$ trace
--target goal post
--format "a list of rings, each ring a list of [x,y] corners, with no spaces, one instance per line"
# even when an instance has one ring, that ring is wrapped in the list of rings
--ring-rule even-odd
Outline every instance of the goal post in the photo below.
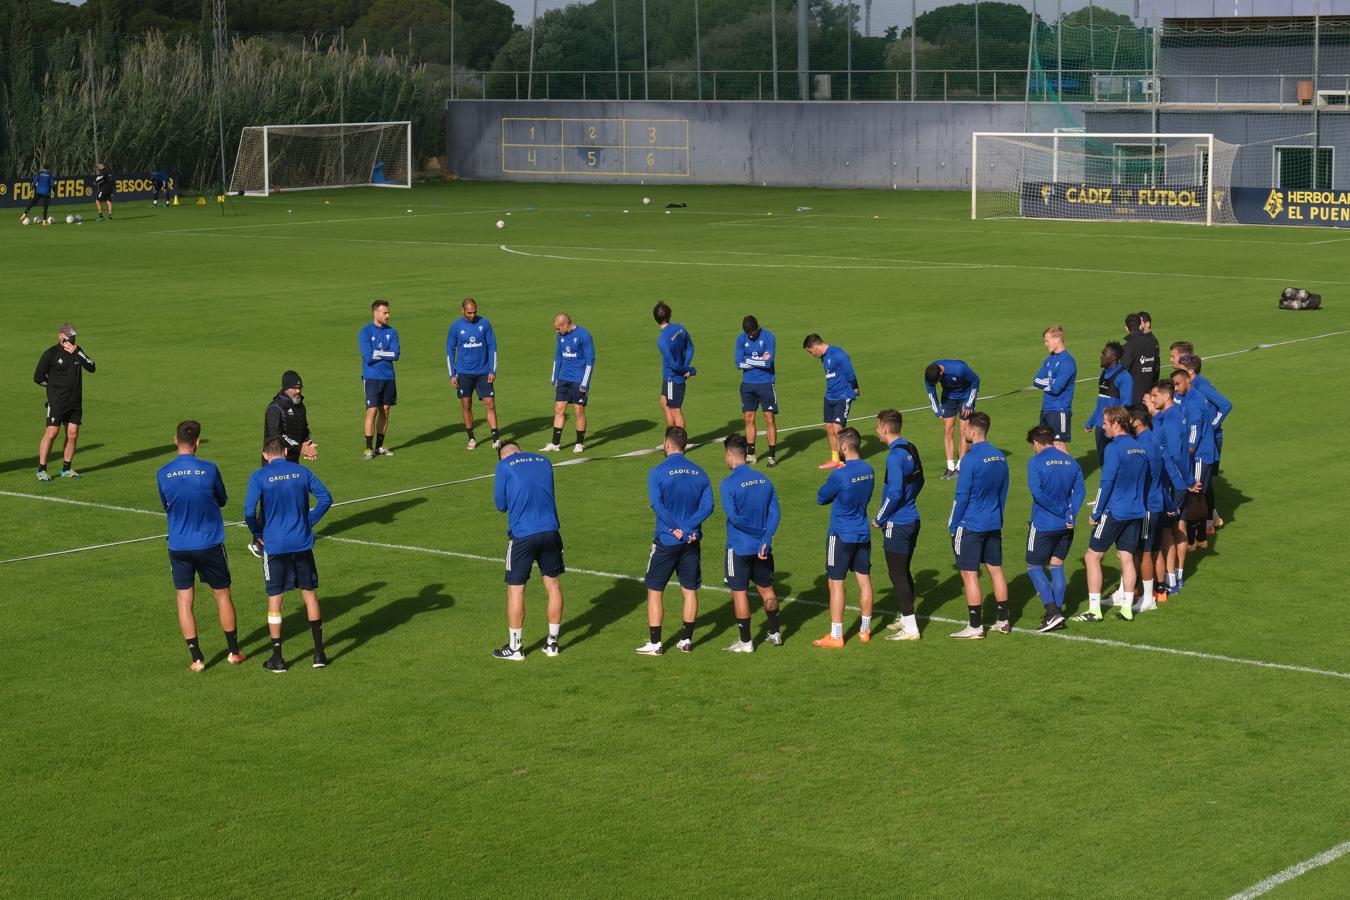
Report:
[[[1232,170],[1238,146],[1215,139],[1212,134],[1089,133],[1062,129],[1052,132],[976,132],[972,134],[971,166],[971,218],[1023,217],[1027,218],[1236,224],[1231,201]]]
[[[242,129],[229,191],[251,196],[267,196],[272,192],[365,186],[410,188],[413,167],[411,121],[330,124],[278,125],[247,126]]]

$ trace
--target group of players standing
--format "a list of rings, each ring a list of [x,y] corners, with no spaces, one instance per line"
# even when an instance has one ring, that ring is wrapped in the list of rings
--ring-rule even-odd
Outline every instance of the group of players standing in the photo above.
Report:
[[[30,183],[34,193],[20,216],[21,223],[28,224],[30,220],[30,212],[39,204],[42,209],[41,216],[33,219],[42,225],[49,225],[52,221],[48,211],[56,190],[57,180],[47,165],[43,164]],[[108,220],[113,219],[113,205],[116,183],[112,173],[105,163],[98,162],[93,179],[93,189],[98,220]],[[166,208],[170,203],[170,189],[171,177],[162,171],[156,170],[151,173],[151,184],[152,206],[157,206],[162,195]]]

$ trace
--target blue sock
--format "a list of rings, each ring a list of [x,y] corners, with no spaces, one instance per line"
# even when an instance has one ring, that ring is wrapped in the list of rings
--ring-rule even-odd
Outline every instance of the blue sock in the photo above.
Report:
[[[1049,567],[1049,577],[1055,604],[1062,608],[1066,597],[1066,581],[1062,565],[1055,565],[1051,564]]]
[[[1043,605],[1050,606],[1054,604],[1054,596],[1052,588],[1046,574],[1040,566],[1032,566],[1028,565],[1027,573],[1041,598]]]

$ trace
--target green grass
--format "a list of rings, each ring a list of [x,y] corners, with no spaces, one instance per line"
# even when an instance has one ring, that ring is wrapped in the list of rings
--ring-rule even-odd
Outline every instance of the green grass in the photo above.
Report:
[[[1190,338],[1205,356],[1347,329],[1344,253],[1336,231],[968,220],[962,195],[713,188],[457,184],[453,187],[283,195],[216,208],[123,206],[114,224],[0,229],[11,280],[3,379],[12,389],[11,423],[0,436],[2,559],[159,535],[162,521],[132,512],[43,502],[16,493],[154,511],[154,475],[180,418],[199,417],[239,518],[246,479],[257,458],[263,409],[287,367],[301,371],[321,455],[314,469],[342,502],[323,522],[317,554],[332,668],[266,675],[263,584],[240,527],[228,531],[247,666],[228,668],[209,596],[196,607],[210,669],[188,673],[161,540],[0,564],[5,728],[1,894],[153,897],[258,892],[282,896],[462,896],[497,891],[581,895],[1226,896],[1350,838],[1350,781],[1344,765],[1350,666],[1340,592],[1346,334],[1212,360],[1205,371],[1234,402],[1218,498],[1230,525],[1192,567],[1185,594],[1155,614],[1073,631],[1120,645],[1042,638],[1028,632],[1039,611],[1018,552],[1028,506],[1021,476],[1039,400],[1029,392],[983,402],[1015,472],[1005,539],[1018,632],[974,645],[946,640],[950,624],[930,621],[919,645],[857,644],[829,654],[809,645],[826,627],[822,550],[827,514],[812,499],[821,479],[820,364],[795,348],[809,330],[850,351],[863,386],[856,414],[924,405],[921,368],[940,355],[969,359],[992,395],[1027,385],[1042,358],[1041,329],[1060,321],[1084,376],[1127,310],[1149,309],[1162,342]],[[692,657],[636,658],[645,631],[641,574],[651,529],[644,479],[656,456],[610,457],[660,443],[653,301],[666,298],[698,344],[686,411],[696,440],[724,435],[740,421],[731,343],[748,312],[778,334],[784,458],[772,475],[786,510],[777,550],[789,642],[742,658],[718,652],[735,634],[727,596],[717,586],[721,512],[709,522],[703,612]],[[467,294],[494,323],[502,349],[498,396],[506,433],[533,449],[548,440],[553,313],[564,309],[596,335],[588,462],[556,471],[568,563],[563,656],[504,666],[486,655],[505,638],[500,563],[505,531],[486,480],[366,499],[490,472],[491,449],[467,453],[443,361],[444,332]],[[99,372],[87,378],[79,482],[35,483],[32,472],[43,400],[30,369],[64,319],[75,321]],[[403,344],[389,460],[360,461],[362,404],[354,340],[374,296],[388,297]],[[953,485],[933,478],[920,498],[925,525],[915,567],[923,615],[959,619],[964,605],[943,528]],[[1280,888],[1273,897],[1350,893],[1346,858]],[[1324,290],[1328,309],[1303,316],[1277,312],[1274,297],[1288,283]],[[923,410],[905,420],[930,469],[941,467],[941,426]],[[297,599],[287,599],[288,656],[304,662],[309,645]],[[528,588],[527,648],[542,639],[542,589]],[[1084,598],[1080,540],[1070,565],[1071,605]],[[705,444],[690,455],[720,479],[721,451]],[[865,458],[879,465],[883,449],[864,420]],[[1081,384],[1075,414],[1084,422],[1094,390]],[[1130,645],[1193,651],[1231,660],[1150,652]],[[880,605],[893,611],[888,580],[878,571]],[[667,635],[679,616],[670,590]]]

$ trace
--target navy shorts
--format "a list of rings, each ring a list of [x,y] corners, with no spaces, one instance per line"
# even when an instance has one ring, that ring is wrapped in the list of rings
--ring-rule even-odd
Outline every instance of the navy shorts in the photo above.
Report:
[[[1089,547],[1094,552],[1102,553],[1114,546],[1125,552],[1136,553],[1140,543],[1143,519],[1122,520],[1116,519],[1107,514],[1103,514],[1097,525],[1093,529]]]
[[[1164,527],[1164,512],[1146,512],[1145,516],[1141,521],[1139,553],[1155,553],[1159,551]]]
[[[262,558],[265,587],[268,596],[278,596],[290,590],[315,590],[318,586],[318,575],[312,549],[290,553],[270,554],[265,551]]]
[[[688,590],[696,590],[701,587],[701,540],[690,543],[682,543],[674,545],[664,545],[652,542],[645,580],[646,587],[650,590],[663,591],[673,575],[677,576],[681,588]]]
[[[909,523],[899,524],[888,522],[881,529],[884,537],[883,550],[887,553],[895,553],[912,554],[917,541],[921,522],[917,520]]]
[[[196,550],[168,551],[174,587],[178,590],[188,590],[193,589],[197,577],[212,589],[222,589],[231,587],[231,579],[226,552],[223,544],[214,547]]]
[[[953,547],[959,571],[979,571],[980,565],[1002,566],[1001,531],[974,532],[958,527],[953,538]]]
[[[767,413],[777,414],[779,410],[776,392],[776,386],[772,383],[743,383],[739,386],[743,412],[750,413],[762,408]]]
[[[849,570],[861,575],[870,575],[870,558],[871,540],[859,543],[845,541],[837,535],[832,533],[827,536],[826,561],[826,575],[829,580],[844,580]]]
[[[772,588],[775,566],[772,553],[768,554],[766,559],[761,559],[756,555],[743,556],[735,554],[733,549],[727,547],[725,563],[725,583],[731,591],[747,591],[750,582],[761,588]]]
[[[396,383],[394,379],[363,379],[366,408],[372,408],[382,406],[391,406],[396,405]]]
[[[1074,537],[1074,529],[1067,529],[1052,531],[1039,531],[1033,523],[1029,528],[1026,552],[1026,565],[1039,567],[1048,565],[1053,557],[1062,561],[1066,559]]]
[[[827,398],[824,402],[823,409],[823,422],[843,426],[847,424],[848,416],[852,400],[832,400]]]
[[[553,531],[509,539],[505,557],[505,583],[509,585],[523,585],[528,582],[533,565],[537,563],[541,574],[545,577],[557,577],[565,572],[563,543],[559,532]]]
[[[1062,411],[1042,410],[1040,424],[1050,428],[1054,434],[1054,441],[1067,443],[1071,441],[1072,411]]]
[[[82,421],[82,407],[77,406],[69,409],[55,411],[47,406],[45,420],[47,427],[54,427],[62,425],[80,425]]]
[[[494,384],[488,381],[487,373],[477,374],[467,374],[461,373],[456,376],[456,393],[459,398],[468,398],[475,390],[480,400],[494,396]]]
[[[587,404],[589,393],[582,391],[579,383],[558,381],[555,388],[555,401],[583,406]]]
[[[684,397],[686,388],[686,382],[662,381],[661,396],[666,402],[666,407],[670,409],[677,409],[682,407]]]
[[[963,409],[964,399],[948,397],[942,400],[940,408],[940,417],[946,419],[958,418],[961,414]]]

